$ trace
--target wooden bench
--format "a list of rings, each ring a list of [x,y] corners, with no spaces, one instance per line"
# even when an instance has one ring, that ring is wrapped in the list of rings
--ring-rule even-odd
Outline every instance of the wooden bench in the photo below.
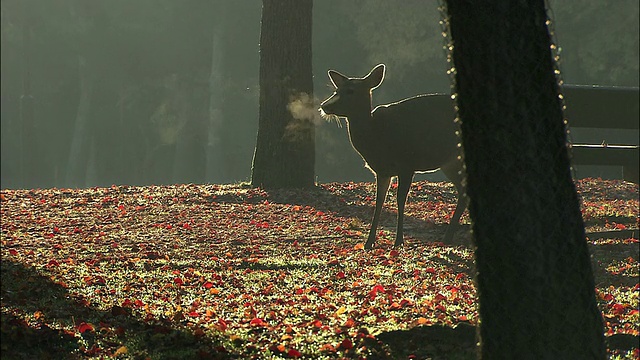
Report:
[[[633,130],[638,131],[640,119],[639,102],[639,87],[615,87],[572,85],[565,85],[562,90],[567,108],[564,115],[568,120],[570,129],[577,128],[608,129]],[[577,165],[614,165],[623,167],[623,179],[629,181],[638,183],[639,173],[639,148],[637,144],[610,144],[608,139],[604,139],[601,144],[586,144],[576,143],[572,144],[573,163]]]

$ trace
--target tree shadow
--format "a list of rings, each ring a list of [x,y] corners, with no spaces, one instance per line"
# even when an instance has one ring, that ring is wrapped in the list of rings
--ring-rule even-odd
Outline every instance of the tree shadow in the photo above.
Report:
[[[380,333],[376,339],[387,347],[392,358],[410,358],[413,354],[413,358],[422,359],[442,360],[455,359],[461,360],[477,358],[477,328],[469,323],[462,322],[452,327],[441,325],[418,326],[405,330],[397,330]],[[627,351],[638,348],[640,338],[636,335],[626,334],[614,334],[605,338],[609,351]],[[373,356],[368,359],[387,358],[382,356]]]
[[[70,294],[64,284],[58,284],[35,269],[3,258],[1,265],[2,321],[1,330],[1,359],[81,359],[90,356],[99,356],[110,357],[122,346],[127,346],[129,355],[133,358],[176,359],[229,359],[238,357],[225,352],[223,344],[226,339],[204,336],[198,337],[187,329],[176,328],[176,323],[168,319],[155,319],[151,321],[144,321],[133,316],[131,308],[113,306],[107,311],[95,309],[95,304],[89,304],[79,296]],[[91,329],[82,328],[81,323],[91,324]],[[50,324],[60,324],[60,329],[51,328]]]
[[[630,264],[633,262],[637,263],[640,255],[640,250],[637,243],[630,243],[616,242],[618,243],[593,244],[589,244],[590,252],[592,255],[591,261],[595,280],[597,286],[618,286],[634,287],[639,283],[638,278]],[[628,266],[630,267],[622,271],[616,270],[608,270],[609,267],[623,269]]]
[[[257,204],[267,201],[271,203],[288,204],[312,207],[321,212],[331,212],[341,217],[358,219],[360,230],[366,235],[369,230],[370,223],[374,210],[374,203],[371,199],[375,198],[375,183],[355,186],[351,183],[335,184],[344,188],[327,189],[332,184],[327,184],[307,189],[275,189],[265,191],[263,195],[255,196],[247,196],[240,192],[234,193],[230,192],[207,198],[209,202],[240,204],[244,203]],[[413,183],[405,213],[405,235],[411,238],[406,243],[413,242],[423,243],[434,242],[441,243],[449,223],[435,223],[410,214],[410,205],[423,201],[440,201],[455,204],[457,200],[456,193],[452,184],[450,189],[440,189],[442,198],[431,197],[428,191],[416,191],[419,185],[426,185],[434,188],[442,186],[435,183],[422,181]],[[396,200],[396,189],[390,189],[380,217],[380,222],[378,230],[385,229],[395,234],[397,219]],[[453,240],[445,245],[471,247],[468,225],[461,225],[458,230]],[[362,243],[367,239],[363,236]]]
[[[468,323],[460,323],[453,327],[441,325],[417,326],[413,328],[405,330],[397,330],[384,332],[376,336],[378,340],[387,346],[393,358],[408,358],[412,355],[418,359],[457,359],[461,360],[466,359],[476,359],[476,327]]]

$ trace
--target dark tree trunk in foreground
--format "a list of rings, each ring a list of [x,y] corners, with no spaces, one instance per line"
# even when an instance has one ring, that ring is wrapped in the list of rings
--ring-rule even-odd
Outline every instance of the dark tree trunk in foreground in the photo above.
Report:
[[[605,351],[601,313],[597,307],[594,282],[577,194],[571,177],[566,135],[553,58],[544,1],[477,1],[447,0],[449,26],[452,39],[457,97],[467,175],[467,191],[475,241],[479,299],[481,359],[605,359]]]
[[[252,171],[252,185],[268,188],[293,188],[310,187],[314,185],[314,163],[315,159],[314,130],[313,120],[305,116],[305,111],[297,112],[298,107],[309,108],[312,97],[311,37],[312,13],[312,0],[263,0],[260,46],[260,96],[259,125]]]

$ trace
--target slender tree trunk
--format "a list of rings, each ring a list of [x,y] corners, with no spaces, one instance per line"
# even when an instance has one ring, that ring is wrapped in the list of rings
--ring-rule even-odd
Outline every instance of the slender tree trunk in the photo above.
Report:
[[[601,312],[597,308],[594,282],[577,193],[571,176],[566,134],[553,57],[544,1],[489,1],[447,0],[458,105],[467,176],[467,191],[475,241],[480,323],[481,359],[605,359]]]
[[[71,187],[85,187],[86,169],[88,158],[91,137],[90,124],[90,106],[93,83],[93,78],[88,68],[86,58],[82,55],[78,56],[79,91],[80,95],[72,140],[67,167],[65,185]]]
[[[179,74],[175,87],[170,95],[172,99],[173,108],[171,109],[179,120],[180,123],[184,124],[180,129],[176,139],[175,148],[175,156],[173,160],[172,175],[172,183],[189,183],[194,181],[189,175],[190,167],[189,151],[195,134],[192,131],[192,120],[191,115],[188,109],[187,86],[185,79],[181,79]]]
[[[260,46],[260,104],[258,133],[252,171],[252,185],[272,188],[313,187],[314,183],[315,152],[313,120],[291,111],[291,104],[298,103],[305,107],[311,107],[313,84],[312,79],[311,48],[312,0],[263,0]]]
[[[22,186],[26,188],[32,188],[37,186],[38,168],[37,160],[39,157],[39,147],[36,140],[35,119],[35,100],[32,94],[31,83],[31,23],[33,20],[30,14],[32,2],[28,1],[24,1],[22,5],[22,38],[23,64],[22,79],[23,91],[20,100],[21,142],[21,178]]]
[[[224,162],[222,138],[222,127],[225,121],[224,114],[222,107],[225,101],[225,86],[223,83],[225,42],[226,35],[227,15],[225,10],[224,3],[220,3],[215,25],[213,30],[212,47],[211,70],[209,80],[209,105],[208,112],[209,118],[207,129],[206,156],[206,173],[205,178],[207,182],[220,183],[226,179],[224,169]]]

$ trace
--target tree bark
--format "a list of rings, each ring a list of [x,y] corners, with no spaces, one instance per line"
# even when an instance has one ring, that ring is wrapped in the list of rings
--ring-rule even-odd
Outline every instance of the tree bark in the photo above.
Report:
[[[252,185],[268,188],[301,188],[314,186],[315,145],[313,120],[291,110],[291,104],[296,103],[308,108],[312,108],[311,102],[313,86],[312,77],[311,52],[312,0],[263,0],[260,46],[260,103],[258,132],[252,170]]]
[[[571,176],[566,134],[553,57],[544,1],[487,1],[447,0],[458,109],[467,175],[467,190],[475,240],[480,323],[480,357],[484,359],[530,358],[535,359],[605,359],[605,351],[601,313],[597,307],[594,282],[577,193]]]

